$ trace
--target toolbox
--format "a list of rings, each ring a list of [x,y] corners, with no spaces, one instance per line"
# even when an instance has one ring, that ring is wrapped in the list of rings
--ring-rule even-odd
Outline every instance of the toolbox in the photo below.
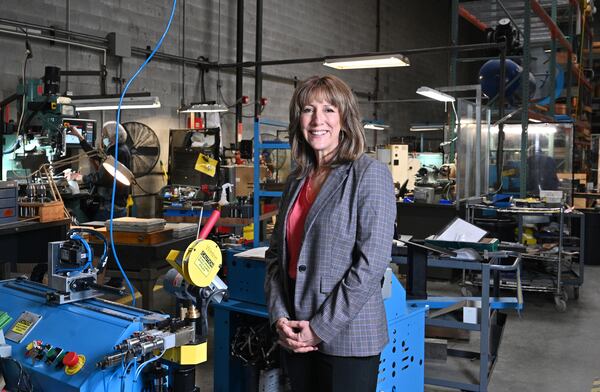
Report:
[[[0,224],[10,223],[18,220],[17,209],[17,200],[18,186],[16,181],[0,181]]]

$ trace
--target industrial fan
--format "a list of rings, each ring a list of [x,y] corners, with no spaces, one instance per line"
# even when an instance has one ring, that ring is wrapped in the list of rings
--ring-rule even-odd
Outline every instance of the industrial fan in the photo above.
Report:
[[[160,146],[158,138],[156,134],[151,128],[144,124],[139,122],[127,122],[122,124],[126,130],[128,135],[126,144],[131,149],[131,170],[137,179],[150,173],[158,161],[160,156]]]

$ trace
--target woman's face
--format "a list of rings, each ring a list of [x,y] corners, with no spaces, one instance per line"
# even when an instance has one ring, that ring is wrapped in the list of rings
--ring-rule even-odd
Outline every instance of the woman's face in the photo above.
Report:
[[[302,112],[300,118],[300,124],[305,139],[314,150],[319,161],[320,162],[337,148],[339,141],[339,136],[341,129],[341,122],[339,109],[327,101],[314,99],[302,108]]]

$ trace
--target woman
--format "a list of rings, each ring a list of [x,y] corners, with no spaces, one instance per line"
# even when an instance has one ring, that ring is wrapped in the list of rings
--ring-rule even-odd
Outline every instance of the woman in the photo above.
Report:
[[[392,177],[386,166],[364,154],[365,138],[355,97],[343,81],[334,76],[314,77],[303,82],[295,91],[290,104],[290,140],[293,158],[298,166],[288,179],[281,201],[278,218],[266,257],[265,288],[270,318],[279,336],[279,342],[284,348],[284,359],[294,392],[305,391],[373,391],[376,387],[380,353],[389,340],[381,290],[382,278],[390,260],[396,211]]]

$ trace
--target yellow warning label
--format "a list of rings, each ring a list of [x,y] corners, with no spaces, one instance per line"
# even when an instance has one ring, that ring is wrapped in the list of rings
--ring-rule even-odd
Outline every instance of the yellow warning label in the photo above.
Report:
[[[25,320],[20,320],[12,327],[12,331],[17,334],[21,334],[21,335],[25,334],[32,325],[33,324],[31,321]]]
[[[198,171],[203,173],[211,177],[214,177],[218,161],[204,154],[200,153],[198,156],[194,169]]]
[[[210,274],[212,269],[214,265],[214,263],[205,251],[204,250],[200,252],[200,257],[195,260],[195,264],[198,270],[204,274],[206,277]]]

